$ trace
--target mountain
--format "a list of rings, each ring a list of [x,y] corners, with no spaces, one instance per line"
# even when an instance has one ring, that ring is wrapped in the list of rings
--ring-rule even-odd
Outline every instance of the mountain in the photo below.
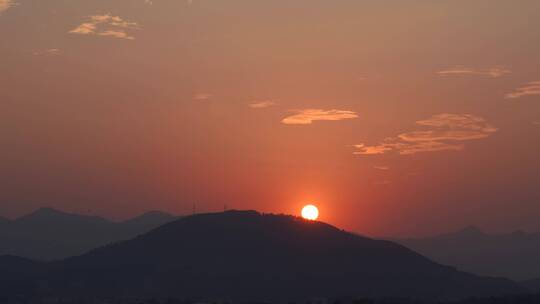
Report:
[[[520,282],[521,286],[525,287],[528,290],[535,293],[540,293],[540,279],[536,278],[538,279],[533,279]]]
[[[131,227],[136,230],[137,228],[149,231],[171,221],[175,220],[177,217],[164,212],[156,211],[151,211],[144,214],[124,222],[122,224],[127,227]]]
[[[0,302],[10,302],[3,298],[4,296],[11,295],[22,295],[31,296],[31,291],[35,289],[36,285],[41,274],[44,272],[46,265],[42,263],[37,262],[24,258],[6,255],[4,256],[0,256]]]
[[[228,211],[223,213],[194,215],[171,222],[136,238],[96,249],[86,254],[61,261],[49,263],[47,269],[39,277],[40,284],[28,283],[28,286],[46,285],[45,289],[37,288],[37,292],[67,296],[89,295],[106,296],[177,296],[185,298],[222,298],[259,300],[304,298],[316,296],[332,297],[361,296],[407,296],[423,298],[448,299],[477,295],[495,295],[522,292],[518,285],[506,279],[480,277],[437,264],[402,246],[391,242],[360,237],[324,223],[307,221],[296,217],[281,215],[265,215],[252,211]]]
[[[540,234],[520,231],[504,234],[488,234],[475,227],[468,227],[459,231],[426,238],[395,239],[395,241],[437,262],[447,265],[451,265],[461,270],[482,275],[507,277],[516,280],[526,280],[540,277],[540,264],[537,259],[540,255]]]
[[[40,260],[54,260],[82,254],[94,248],[118,241],[132,238],[173,220],[174,216],[158,212],[150,212],[128,221],[117,223],[99,217],[73,214],[63,212],[49,208],[42,208],[34,212],[12,221],[6,222],[0,225],[0,254],[7,254]]]
[[[0,227],[3,227],[1,226],[6,225],[10,223],[10,220],[6,219],[7,218],[0,217]]]

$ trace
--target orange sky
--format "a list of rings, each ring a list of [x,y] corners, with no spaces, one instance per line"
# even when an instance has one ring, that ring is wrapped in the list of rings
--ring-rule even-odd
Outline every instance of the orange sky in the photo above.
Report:
[[[216,211],[228,207],[278,213],[298,213],[305,202],[319,205],[320,219],[357,232],[372,235],[426,235],[474,224],[491,231],[519,229],[540,230],[540,165],[537,159],[540,151],[540,3],[536,0],[511,1],[499,0],[384,1],[322,0],[275,1],[159,0],[0,0],[0,185],[0,216],[14,217],[45,205],[69,211],[124,218],[153,208],[179,214],[190,213],[195,202],[199,211]]]

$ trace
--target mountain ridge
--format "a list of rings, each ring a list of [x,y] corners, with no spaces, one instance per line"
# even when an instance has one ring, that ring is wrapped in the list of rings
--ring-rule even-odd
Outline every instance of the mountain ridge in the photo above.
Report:
[[[0,225],[7,224],[11,222],[12,221],[8,219],[3,217],[0,217]]]
[[[540,252],[540,233],[526,232],[519,230],[508,233],[492,234],[484,232],[477,228],[468,227],[457,231],[436,235],[431,237],[413,238],[391,239],[437,262],[455,267],[461,270],[481,275],[498,276],[508,277],[518,281],[533,279],[540,277],[540,265],[536,262]]]
[[[123,222],[114,222],[104,218],[96,216],[75,214],[61,211],[51,208],[41,208],[28,214],[1,224],[0,237],[0,254],[9,254],[39,260],[55,260],[82,254],[87,251],[106,244],[128,239],[149,231],[163,224],[173,220],[178,217],[163,212],[151,211]]]
[[[52,263],[46,275],[50,292],[66,295],[94,294],[98,295],[119,296],[126,294],[143,296],[222,297],[231,297],[239,299],[269,299],[275,297],[285,299],[301,298],[313,296],[406,296],[422,298],[449,299],[475,295],[496,295],[523,291],[518,285],[506,279],[481,277],[457,271],[451,267],[439,265],[405,247],[389,241],[372,239],[356,235],[322,222],[311,222],[294,216],[263,214],[253,211],[226,211],[228,212],[194,215],[176,220],[135,238],[95,249],[83,255]]]

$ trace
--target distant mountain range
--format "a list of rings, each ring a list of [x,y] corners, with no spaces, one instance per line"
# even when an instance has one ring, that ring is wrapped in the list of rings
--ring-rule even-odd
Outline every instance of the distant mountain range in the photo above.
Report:
[[[2,227],[2,226],[7,224],[11,222],[8,220],[8,219],[0,217],[0,227]]]
[[[222,213],[194,215],[171,222],[133,239],[102,247],[83,255],[56,262],[34,263],[25,259],[8,256],[0,257],[0,272],[9,274],[0,278],[0,294],[61,295],[65,297],[86,295],[101,296],[176,296],[184,298],[216,298],[254,300],[291,299],[315,297],[380,297],[400,296],[433,299],[452,299],[470,296],[488,296],[524,292],[521,287],[507,279],[482,277],[458,271],[453,268],[438,264],[396,243],[362,237],[321,222],[310,222],[297,217],[281,215],[265,215],[252,211],[229,211]]]
[[[155,211],[146,213],[138,217],[122,222],[113,222],[100,217],[71,214],[48,208],[43,208],[12,221],[5,219],[0,219],[0,255],[11,255],[40,260],[54,260],[82,254],[97,247],[116,242],[129,239],[158,227],[177,218],[169,214]]]
[[[515,280],[528,280],[540,277],[540,233],[528,233],[520,231],[506,234],[488,234],[475,227],[469,227],[456,232],[426,238],[392,239],[395,241],[439,263],[453,266],[461,270],[481,275],[508,277]]]
[[[527,289],[538,294],[540,294],[540,279],[531,279],[533,280],[529,280],[523,281],[522,280],[521,285]]]

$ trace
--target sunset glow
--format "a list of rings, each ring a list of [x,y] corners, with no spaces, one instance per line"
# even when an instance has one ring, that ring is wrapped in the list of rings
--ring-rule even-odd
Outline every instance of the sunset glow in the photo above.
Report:
[[[112,303],[127,304],[216,302],[239,303],[386,303],[461,304],[540,303],[540,61],[540,0],[406,0],[392,1],[370,0],[226,0],[0,0],[0,274],[0,303]]]
[[[0,119],[2,123],[0,218],[17,218],[43,206],[118,220],[128,219],[150,209],[182,215],[221,211],[225,205],[235,209],[300,215],[303,205],[317,204],[323,221],[367,235],[418,236],[458,229],[468,222],[497,231],[540,230],[539,184],[540,124],[540,0],[449,1],[359,1],[139,0],[79,1],[0,0]]]

